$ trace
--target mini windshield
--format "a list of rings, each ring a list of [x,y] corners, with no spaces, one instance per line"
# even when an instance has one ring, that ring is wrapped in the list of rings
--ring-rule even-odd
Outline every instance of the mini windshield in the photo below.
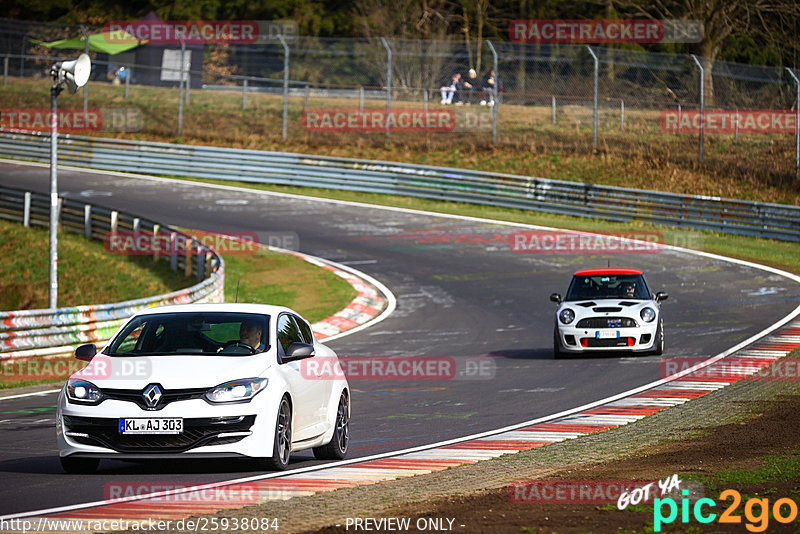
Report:
[[[180,355],[194,354],[232,356],[250,355],[267,349],[269,316],[260,314],[219,312],[180,312],[142,315],[131,320],[109,345],[108,354],[115,356]]]
[[[625,274],[607,275],[578,275],[574,276],[567,292],[565,300],[570,301],[585,300],[610,299],[649,300],[651,296],[643,276],[639,274]]]

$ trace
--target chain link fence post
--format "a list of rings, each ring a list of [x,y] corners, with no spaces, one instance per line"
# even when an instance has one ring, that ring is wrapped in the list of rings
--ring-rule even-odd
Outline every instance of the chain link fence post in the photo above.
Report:
[[[179,72],[179,97],[178,120],[177,136],[182,133],[183,121],[183,105],[184,101],[183,96],[184,67],[185,53],[185,42],[181,37],[181,50]]]
[[[288,135],[288,96],[289,74],[289,64],[290,50],[283,35],[278,33],[278,37],[284,49],[284,61],[283,94],[283,107],[282,130],[282,139],[285,141]]]
[[[7,53],[4,59],[4,68],[3,81],[3,85],[5,86],[7,85],[7,81],[9,65],[9,54]]]
[[[599,63],[599,59],[591,47],[587,45],[587,48],[593,59],[594,64],[593,73],[593,149],[597,150],[598,134],[598,85]]]
[[[390,133],[389,119],[391,111],[392,76],[392,51],[387,41],[384,37],[381,37],[381,41],[387,52],[387,79],[386,102],[386,141],[388,144]]]
[[[497,110],[499,106],[499,97],[498,88],[500,79],[498,69],[498,55],[491,41],[486,40],[493,56],[494,79],[495,81],[494,86],[492,90],[494,94],[494,106],[492,106],[492,144],[497,145]]]
[[[85,53],[89,56],[90,48],[90,40],[89,35],[84,24],[79,27],[85,38]],[[89,84],[88,83],[83,86],[83,111],[85,117],[88,109],[88,88]]]
[[[796,115],[795,120],[795,141],[796,163],[796,179],[800,181],[800,80],[790,68],[786,66],[786,70],[793,79],[795,83],[796,88],[795,111]]]
[[[132,70],[130,66],[125,67],[125,76],[124,99],[128,99],[129,91],[130,81],[132,74]]]
[[[705,75],[703,66],[696,56],[693,53],[691,56],[699,70],[699,87],[700,109],[699,120],[700,118],[700,135],[699,140],[700,140],[698,160],[699,164],[703,162],[704,150],[704,142],[705,124],[704,107],[705,103],[704,96],[704,79]]]

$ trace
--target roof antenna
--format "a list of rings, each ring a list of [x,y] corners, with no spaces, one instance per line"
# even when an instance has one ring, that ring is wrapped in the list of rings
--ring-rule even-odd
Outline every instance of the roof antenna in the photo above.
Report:
[[[238,303],[239,284],[239,281],[237,278],[237,283],[235,299],[235,303]]]

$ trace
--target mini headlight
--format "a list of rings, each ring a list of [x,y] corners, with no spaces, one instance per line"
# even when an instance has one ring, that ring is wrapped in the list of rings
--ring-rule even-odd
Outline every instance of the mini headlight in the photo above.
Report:
[[[574,311],[568,308],[564,308],[559,314],[559,320],[564,324],[569,324],[575,319],[575,315]]]
[[[234,402],[248,400],[264,389],[269,381],[265,378],[251,378],[245,379],[237,380],[221,384],[209,390],[205,395],[206,399],[211,402],[216,403]]]
[[[644,307],[640,312],[640,317],[646,322],[651,322],[655,319],[656,315],[655,311],[649,307]]]
[[[68,399],[72,402],[87,404],[98,404],[103,398],[103,394],[100,388],[88,381],[80,379],[69,379],[66,386],[66,391]]]

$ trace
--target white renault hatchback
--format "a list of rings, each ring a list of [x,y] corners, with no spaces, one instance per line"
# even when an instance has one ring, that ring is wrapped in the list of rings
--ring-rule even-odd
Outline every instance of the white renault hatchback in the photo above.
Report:
[[[335,352],[316,340],[308,323],[295,312],[285,307],[250,304],[194,304],[150,308],[135,315],[115,334],[108,345],[97,354],[95,345],[83,345],[76,350],[76,358],[90,362],[84,369],[71,376],[59,395],[56,423],[60,462],[68,473],[94,472],[102,458],[125,459],[244,457],[257,458],[266,469],[286,469],[291,452],[311,448],[318,459],[343,459],[349,442],[350,392],[343,374],[323,374],[317,370],[338,362]],[[324,360],[326,365],[309,365],[316,360]]]

